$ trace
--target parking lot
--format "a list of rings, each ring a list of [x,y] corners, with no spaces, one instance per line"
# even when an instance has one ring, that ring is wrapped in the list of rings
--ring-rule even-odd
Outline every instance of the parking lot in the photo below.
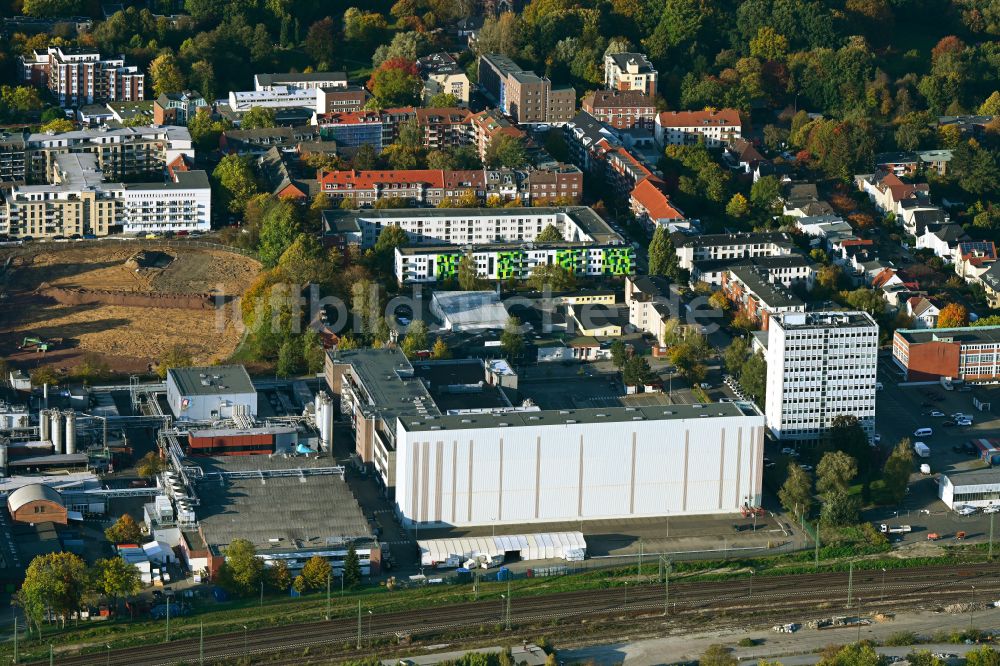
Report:
[[[969,516],[961,516],[947,507],[938,497],[938,474],[986,468],[986,464],[975,455],[962,450],[971,439],[997,437],[1000,432],[1000,415],[988,411],[982,412],[973,407],[972,392],[948,391],[939,385],[899,385],[895,374],[879,373],[885,388],[877,394],[876,431],[881,435],[880,452],[884,460],[902,437],[926,443],[931,452],[927,458],[915,457],[915,469],[924,462],[930,466],[931,475],[914,474],[906,497],[900,507],[881,507],[867,512],[865,518],[877,523],[896,525],[909,524],[913,531],[904,535],[894,535],[893,540],[904,545],[927,541],[929,533],[936,533],[946,542],[955,540],[958,532],[965,532],[966,539],[983,541],[989,537],[991,517],[980,512]],[[972,416],[974,424],[967,427],[953,425],[946,427],[945,423],[952,421],[951,415],[959,412]],[[913,433],[919,428],[932,428],[933,435],[916,438]],[[930,416],[935,410],[945,416]]]

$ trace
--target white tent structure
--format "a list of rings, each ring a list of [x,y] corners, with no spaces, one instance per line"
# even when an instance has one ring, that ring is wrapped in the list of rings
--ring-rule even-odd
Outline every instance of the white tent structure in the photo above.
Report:
[[[450,566],[457,566],[456,562],[464,562],[469,559],[480,558],[489,562],[501,563],[506,555],[513,555],[523,561],[555,559],[576,560],[582,559],[586,552],[586,543],[582,532],[555,532],[521,535],[507,535],[425,540],[420,540],[418,544],[420,549],[422,566],[447,566],[450,561]]]

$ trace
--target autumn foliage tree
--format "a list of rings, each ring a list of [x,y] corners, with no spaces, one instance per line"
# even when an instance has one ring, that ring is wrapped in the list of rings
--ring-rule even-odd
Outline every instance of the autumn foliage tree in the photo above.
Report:
[[[937,325],[938,328],[948,328],[968,326],[969,322],[968,312],[964,305],[953,303],[942,308],[939,314]]]
[[[413,105],[419,103],[419,99],[422,88],[422,82],[418,74],[415,62],[400,57],[387,59],[375,70],[368,82],[368,87],[372,92],[380,106],[387,107]]]

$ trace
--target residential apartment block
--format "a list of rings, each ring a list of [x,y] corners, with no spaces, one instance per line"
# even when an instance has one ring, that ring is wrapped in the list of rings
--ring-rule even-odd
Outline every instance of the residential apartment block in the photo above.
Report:
[[[362,110],[372,96],[363,86],[344,86],[342,87],[323,87],[317,89],[316,113],[321,115],[333,113],[358,112]]]
[[[318,91],[314,88],[301,89],[284,86],[273,86],[264,90],[246,91],[229,91],[228,103],[231,110],[236,113],[244,113],[255,107],[259,107],[275,109],[300,108],[316,111]]]
[[[628,309],[628,321],[632,330],[648,333],[654,336],[660,346],[666,345],[667,321],[678,316],[670,311],[670,299],[669,282],[661,276],[636,275],[625,278],[625,304]]]
[[[439,94],[452,94],[460,103],[469,104],[471,85],[468,76],[458,63],[456,59],[446,52],[439,52],[416,59],[417,69],[424,80],[423,101],[427,105],[433,96]]]
[[[359,208],[368,208],[380,199],[390,197],[406,199],[409,206],[437,206],[444,198],[457,199],[470,191],[481,203],[494,195],[503,201],[517,200],[535,205],[556,200],[578,200],[582,194],[582,172],[573,165],[563,165],[554,169],[540,169],[535,171],[513,170],[425,170],[325,171],[318,174],[319,187],[335,204],[348,198]]]
[[[459,107],[449,108],[400,107],[381,110],[322,114],[316,117],[316,124],[325,137],[332,138],[345,147],[355,147],[367,144],[379,151],[397,139],[400,125],[405,122],[415,120],[422,129],[424,146],[430,149],[466,145],[473,142],[472,112]]]
[[[400,247],[395,249],[395,275],[400,284],[431,283],[458,278],[458,266],[466,254],[471,254],[480,278],[494,281],[519,280],[527,279],[537,266],[558,265],[578,276],[592,277],[618,275],[631,275],[635,268],[635,252],[629,245],[597,245],[585,242],[548,242],[544,243],[498,243],[474,244],[457,247],[453,245]]]
[[[767,333],[767,348],[765,354],[767,369],[765,416],[768,428],[779,440],[800,440],[814,442],[822,439],[838,416],[855,416],[867,433],[873,434],[875,416],[878,325],[870,315],[864,312],[796,312],[772,315]]]
[[[905,373],[906,381],[936,381],[943,377],[974,382],[996,382],[1000,377],[1000,326],[976,326],[970,327],[931,329],[900,329],[895,332],[893,340],[893,360]]]
[[[169,170],[166,182],[136,183],[106,183],[96,155],[89,153],[63,153],[54,157],[50,184],[16,186],[2,196],[0,203],[0,232],[18,238],[46,238],[90,235],[101,236],[116,232],[120,233],[209,230],[211,221],[211,191],[207,174],[203,171],[189,171],[179,168]]]
[[[323,216],[326,241],[337,244],[358,246],[364,249],[374,246],[382,229],[395,224],[408,234],[411,245],[464,245],[531,242],[551,223],[559,230],[565,242],[586,242],[604,245],[626,244],[624,239],[590,208],[582,206],[563,207],[444,209],[398,209],[345,211],[338,209],[324,210]]]
[[[494,99],[501,112],[511,117],[516,123],[558,123],[570,121],[576,112],[576,93],[572,87],[554,86],[549,79],[523,69],[508,57],[500,54],[482,54],[479,59],[479,82],[488,95]]]
[[[726,273],[735,266],[751,267],[765,276],[767,281],[788,288],[800,283],[808,289],[812,287],[815,277],[815,264],[808,256],[795,252],[788,254],[736,259],[723,259],[695,261],[691,273],[691,283],[703,282],[713,287],[721,287]]]
[[[274,146],[283,152],[294,151],[299,144],[316,142],[321,140],[321,132],[319,128],[309,125],[294,127],[281,127],[250,129],[249,130],[237,129],[226,130],[220,135],[219,146],[222,153],[234,153],[242,155],[262,155]],[[336,145],[333,141],[328,143]]]
[[[127,127],[111,129],[105,127],[60,133],[10,134],[0,136],[0,180],[38,184],[48,182],[56,156],[68,153],[91,153],[97,157],[99,170],[109,179],[126,181],[144,177],[160,177],[167,165],[182,157],[194,157],[194,149],[190,134],[186,127],[170,126],[152,126],[148,127]]]
[[[187,126],[189,120],[194,117],[196,113],[202,110],[209,111],[210,107],[202,95],[193,91],[185,91],[177,93],[163,93],[153,103],[153,122],[158,125],[176,125]]]
[[[653,98],[644,92],[635,90],[601,90],[588,93],[581,102],[581,108],[598,120],[613,127],[622,129],[626,128],[639,127],[650,129],[654,127],[656,112]]]
[[[126,65],[124,58],[105,58],[94,49],[56,46],[34,51],[29,55],[20,57],[22,79],[32,85],[48,88],[63,107],[73,107],[101,101],[134,101],[144,99],[144,75],[137,66]]]
[[[692,235],[673,233],[671,237],[675,246],[680,267],[690,270],[694,268],[695,262],[706,260],[734,260],[743,258],[776,256],[791,254],[794,248],[794,244],[790,236],[783,232],[745,232],[747,233]]]
[[[266,73],[256,74],[254,78],[254,91],[267,91],[277,88],[287,88],[303,90],[325,88],[343,88],[348,86],[347,74],[343,72],[312,72],[308,73]]]
[[[610,90],[639,91],[647,95],[651,98],[656,95],[658,77],[657,72],[645,55],[637,53],[618,53],[605,55],[605,87]]]
[[[713,148],[721,147],[742,136],[742,121],[739,111],[735,109],[722,109],[706,111],[667,111],[659,113],[655,119],[654,134],[657,143],[662,146],[695,144],[703,140],[706,146]]]
[[[805,302],[794,294],[769,272],[749,263],[741,263],[732,266],[723,272],[721,288],[728,299],[734,306],[736,311],[748,317],[762,330],[768,330],[771,318],[778,313],[797,312],[805,312]]]

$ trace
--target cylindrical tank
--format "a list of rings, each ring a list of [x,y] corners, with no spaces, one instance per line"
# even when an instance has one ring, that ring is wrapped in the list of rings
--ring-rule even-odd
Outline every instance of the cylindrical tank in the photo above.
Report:
[[[7,446],[4,444],[0,444],[0,476],[7,476],[7,469],[8,453]]]
[[[41,441],[50,441],[50,420],[48,410],[41,410],[39,413],[39,426],[40,428],[39,437]]]
[[[65,412],[65,453],[70,454],[76,453],[76,443],[75,412],[71,410]]]
[[[63,423],[62,416],[58,410],[53,409],[50,413],[51,421],[51,437],[53,445],[53,453],[57,455],[63,453]]]
[[[332,401],[328,396],[325,402],[325,411],[324,415],[325,427],[325,440],[323,443],[324,450],[328,451],[332,451],[333,442],[334,412]]]

